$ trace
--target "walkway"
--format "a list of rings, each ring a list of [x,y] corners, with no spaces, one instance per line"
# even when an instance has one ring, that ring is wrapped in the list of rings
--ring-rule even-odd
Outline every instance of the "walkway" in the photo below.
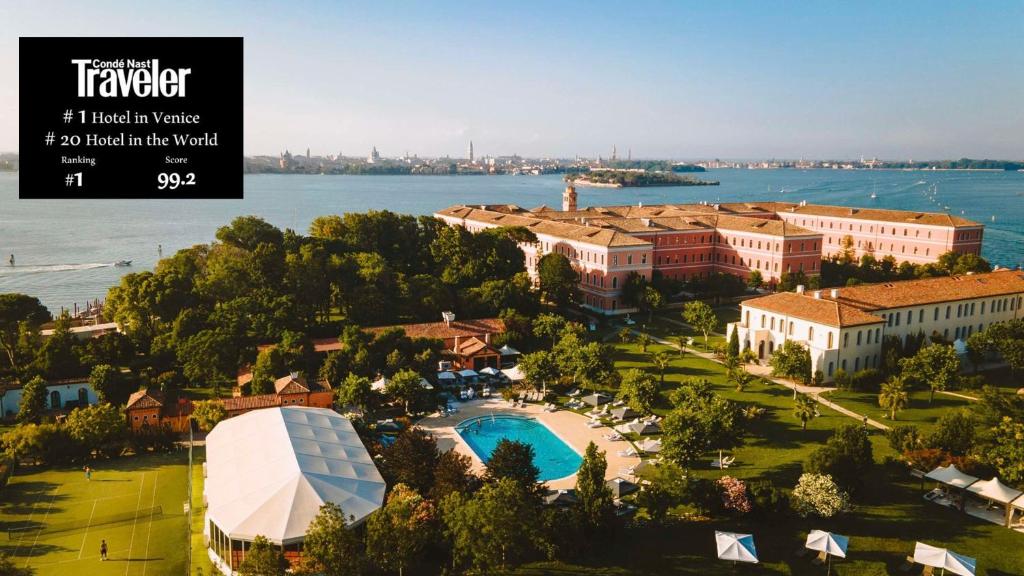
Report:
[[[871,427],[884,431],[890,429],[887,425],[839,405],[821,396],[822,393],[833,391],[836,388],[828,387],[814,387],[771,376],[769,367],[758,364],[748,365],[743,366],[749,373],[764,379],[794,390],[798,393],[805,394],[811,397],[819,403],[860,422],[866,422]],[[635,334],[646,334],[653,342],[679,350],[679,345],[670,341],[640,331],[635,328],[630,329]],[[686,352],[716,363],[723,364],[712,353],[699,351],[693,348],[687,348]],[[669,320],[681,325],[688,326],[681,322]]]

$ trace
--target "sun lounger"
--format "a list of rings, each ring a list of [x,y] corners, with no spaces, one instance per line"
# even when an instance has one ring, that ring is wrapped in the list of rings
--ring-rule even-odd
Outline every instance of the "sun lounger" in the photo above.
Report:
[[[601,427],[604,425],[598,420],[592,420],[587,422],[587,427],[592,428],[596,428]]]
[[[621,400],[617,400],[611,404],[614,407],[620,407],[625,405],[625,401]]]
[[[612,432],[614,433],[604,435],[604,439],[611,441],[621,441],[625,439],[621,434],[617,432]]]
[[[621,457],[628,457],[639,456],[635,449],[630,448],[628,449],[619,451],[617,454]]]
[[[816,566],[824,564],[827,558],[827,553],[824,551],[820,551],[818,555],[813,559],[812,558],[812,563]]]

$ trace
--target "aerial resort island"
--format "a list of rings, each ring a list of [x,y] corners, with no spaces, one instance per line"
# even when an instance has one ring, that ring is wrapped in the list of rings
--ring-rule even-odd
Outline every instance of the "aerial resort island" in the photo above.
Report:
[[[1024,576],[1024,168],[1019,64],[1024,2],[716,2],[380,3],[197,2],[156,8],[147,2],[6,2],[3,22],[20,40],[1,43],[0,146],[0,576]],[[164,143],[163,124],[140,125],[168,114],[195,114],[204,150]],[[73,98],[77,61],[142,80]],[[94,112],[113,114],[131,149],[92,146]],[[190,72],[177,94],[105,95],[145,88],[170,69]],[[89,162],[44,163],[61,155]]]
[[[579,186],[618,188],[629,187],[693,186],[717,186],[720,182],[700,179],[690,176],[684,176],[674,172],[656,171],[649,171],[642,169],[615,169],[593,168],[585,172],[570,174],[565,178]]]

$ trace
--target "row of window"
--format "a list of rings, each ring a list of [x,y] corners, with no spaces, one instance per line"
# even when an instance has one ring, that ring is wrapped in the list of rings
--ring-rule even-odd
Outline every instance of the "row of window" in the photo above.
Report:
[[[999,298],[989,301],[961,303],[956,306],[956,318],[975,316],[976,310],[979,315],[985,315],[987,303],[991,313],[999,313],[1007,310],[1012,311],[1021,305],[1022,297]],[[900,326],[903,312],[881,314],[882,318],[886,320],[887,326]],[[952,319],[953,305],[946,305],[944,313],[944,319]],[[908,310],[906,314],[906,325],[913,325],[914,311]],[[917,311],[917,320],[919,324],[924,321],[925,310],[922,308]],[[938,321],[940,317],[940,307],[936,306],[933,310],[933,321]]]

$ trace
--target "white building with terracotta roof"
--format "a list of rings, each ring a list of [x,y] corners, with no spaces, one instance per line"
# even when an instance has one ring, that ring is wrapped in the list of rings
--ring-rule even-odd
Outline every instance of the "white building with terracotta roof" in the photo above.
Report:
[[[1003,270],[989,273],[934,278],[811,291],[783,292],[744,301],[741,305],[741,319],[728,325],[728,332],[737,331],[741,347],[753,349],[760,360],[767,360],[775,350],[787,340],[794,340],[811,350],[812,371],[821,370],[828,382],[839,368],[851,373],[866,368],[877,368],[881,365],[882,341],[887,335],[905,339],[920,332],[927,336],[938,335],[949,341],[962,340],[994,323],[1024,317],[1024,271]]]

